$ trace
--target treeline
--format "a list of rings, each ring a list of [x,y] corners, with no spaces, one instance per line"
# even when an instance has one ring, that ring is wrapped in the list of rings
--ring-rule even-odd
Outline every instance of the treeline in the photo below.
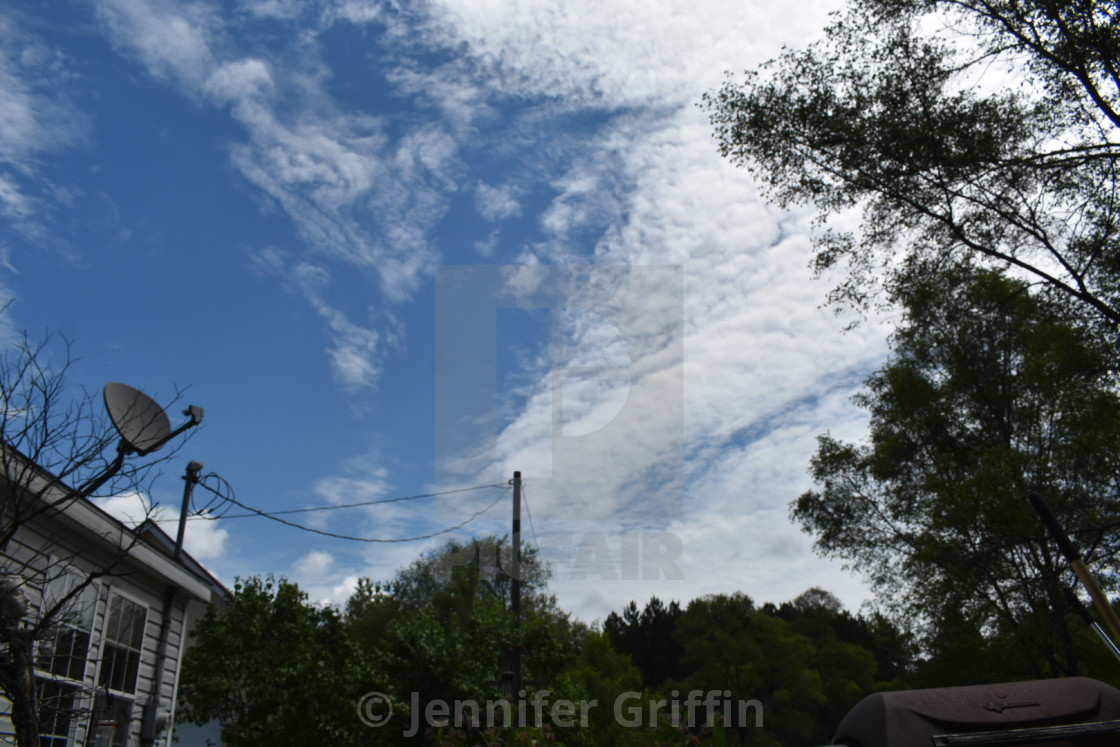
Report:
[[[201,723],[219,718],[226,745],[304,745],[329,737],[334,745],[463,745],[550,742],[568,745],[732,744],[803,745],[827,743],[836,722],[859,699],[876,689],[904,687],[913,668],[913,653],[905,637],[883,618],[852,615],[829,593],[813,588],[790,602],[758,606],[745,594],[707,596],[681,605],[653,598],[641,609],[633,602],[595,627],[572,619],[546,591],[546,574],[532,548],[524,551],[521,625],[511,611],[511,579],[502,569],[509,542],[487,537],[469,544],[453,542],[403,569],[389,582],[362,581],[343,609],[314,605],[292,582],[257,577],[237,583],[226,603],[212,607],[198,623],[185,659],[181,690],[184,718]],[[525,694],[519,699],[512,691],[512,654],[520,646]]]
[[[307,745],[327,739],[335,745],[485,745],[551,742],[567,745],[826,745],[837,722],[861,698],[874,691],[1022,678],[1023,664],[997,640],[962,638],[959,647],[920,652],[912,637],[880,614],[848,612],[829,592],[812,588],[790,602],[757,604],[744,593],[705,596],[682,604],[651,598],[642,608],[632,602],[595,627],[572,619],[546,590],[547,574],[531,548],[524,550],[521,625],[511,610],[511,580],[503,569],[509,542],[491,537],[465,544],[454,542],[410,564],[385,583],[362,580],[344,608],[315,605],[292,582],[259,577],[239,582],[224,604],[212,607],[198,623],[183,665],[181,718],[200,723],[220,719],[225,745]],[[511,691],[514,647],[521,649],[525,695],[519,698]],[[1094,640],[1079,641],[1091,655]]]
[[[723,692],[733,708],[718,719],[728,726],[723,736],[724,744],[808,745],[827,744],[837,721],[859,700],[873,691],[904,688],[913,666],[913,652],[905,637],[881,616],[852,616],[832,594],[814,587],[790,602],[757,606],[746,594],[714,595],[693,600],[684,607],[652,598],[641,611],[635,603],[607,617],[603,629],[615,649],[635,662],[646,688],[664,697],[672,694]],[[765,717],[761,729],[752,718],[742,724],[737,704],[757,700]]]

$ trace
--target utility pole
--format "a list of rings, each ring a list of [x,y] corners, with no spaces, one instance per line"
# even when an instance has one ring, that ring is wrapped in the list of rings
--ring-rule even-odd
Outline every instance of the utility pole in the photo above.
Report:
[[[513,480],[513,501],[511,574],[512,578],[511,595],[511,606],[514,617],[514,638],[512,654],[513,695],[519,704],[523,685],[521,633],[521,578],[520,555],[521,517],[521,472],[515,470]]]
[[[193,488],[200,480],[199,474],[203,468],[203,464],[193,460],[188,464],[184,478],[185,483],[174,554],[175,561],[181,560],[185,535],[186,522],[190,509]]]

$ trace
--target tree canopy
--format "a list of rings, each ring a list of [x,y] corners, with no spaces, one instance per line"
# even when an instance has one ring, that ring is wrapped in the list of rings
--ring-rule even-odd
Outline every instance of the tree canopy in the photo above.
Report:
[[[848,561],[867,576],[898,613],[925,625],[928,644],[952,638],[963,651],[970,640],[1004,640],[1026,677],[1078,673],[1079,664],[1062,589],[1075,587],[1075,580],[1025,498],[1033,490],[1044,495],[1113,589],[1120,534],[1116,519],[1120,512],[1120,397],[1113,386],[1109,349],[1069,318],[1066,307],[1031,292],[1026,282],[968,265],[939,268],[917,263],[891,289],[904,311],[887,363],[870,377],[857,401],[871,415],[868,442],[858,446],[823,435],[810,469],[817,488],[800,496],[791,515],[816,537],[817,549]],[[960,677],[985,678],[981,670]]]
[[[238,582],[226,602],[210,606],[192,632],[193,643],[184,657],[181,691],[185,720],[204,723],[216,718],[222,722],[222,742],[231,747],[263,745],[302,745],[326,742],[336,745],[368,744],[368,732],[356,718],[355,705],[369,689],[368,661],[350,636],[342,615],[333,607],[311,605],[305,593],[285,579],[256,578]]]
[[[656,596],[651,598],[640,612],[633,601],[623,609],[622,613],[610,612],[604,623],[604,631],[618,650],[630,656],[641,671],[644,681],[653,686],[659,686],[667,680],[681,676],[680,664],[681,646],[673,637],[673,631],[683,611],[675,600],[666,605]]]
[[[846,267],[848,273],[832,293],[833,301],[865,307],[881,296],[882,282],[897,273],[899,256],[941,260],[968,258],[998,268],[1010,268],[1075,303],[1087,317],[1113,327],[1120,319],[1120,203],[1115,172],[1120,154],[1120,21],[1115,3],[1090,0],[853,0],[817,43],[801,50],[786,50],[778,59],[704,97],[723,155],[755,172],[776,203],[808,205],[819,209],[821,223],[855,209],[863,212],[858,230],[826,229],[818,234],[815,268]]]
[[[238,583],[226,604],[213,607],[199,622],[185,660],[181,690],[188,720],[222,719],[224,744],[304,745],[329,739],[332,744],[465,746],[483,744],[555,743],[576,747],[676,744],[793,746],[826,743],[839,717],[866,693],[899,683],[882,681],[881,673],[906,668],[892,647],[899,634],[884,621],[850,615],[830,593],[814,588],[788,603],[758,607],[743,593],[710,595],[682,605],[652,599],[641,609],[632,601],[601,630],[571,620],[544,590],[545,569],[526,570],[539,584],[527,596],[522,631],[527,695],[516,699],[501,678],[515,633],[508,601],[484,580],[499,571],[480,561],[502,542],[490,536],[471,543],[453,542],[421,557],[384,582],[362,581],[342,611],[313,603],[293,583],[260,577]],[[520,703],[529,716],[538,697],[542,703],[588,704],[579,719],[543,707],[543,723],[490,723],[488,712],[430,723],[428,706],[435,702]],[[377,728],[364,726],[358,706],[367,692],[380,694],[388,721]],[[711,692],[722,702],[714,719],[704,702]],[[740,700],[753,703],[740,723],[740,710],[726,705]]]

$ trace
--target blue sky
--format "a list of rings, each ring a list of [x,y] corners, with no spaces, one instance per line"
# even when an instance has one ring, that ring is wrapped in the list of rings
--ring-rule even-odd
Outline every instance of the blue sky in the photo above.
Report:
[[[697,0],[435,1],[399,5],[371,0],[100,0],[9,0],[0,21],[0,292],[9,300],[5,329],[64,333],[75,345],[75,382],[94,392],[109,380],[129,383],[165,402],[186,386],[184,401],[206,408],[206,421],[148,496],[173,523],[187,460],[199,460],[234,486],[239,501],[270,512],[343,504],[508,481],[516,468],[526,478],[526,536],[552,560],[560,604],[589,622],[650,594],[681,601],[712,592],[744,591],[760,601],[788,600],[814,584],[835,592],[852,608],[868,596],[858,580],[810,552],[811,540],[787,521],[787,503],[808,487],[806,468],[819,432],[857,439],[865,423],[848,398],[884,355],[884,330],[873,321],[850,333],[821,303],[829,283],[810,278],[807,214],[782,212],[762,202],[748,174],[720,159],[698,99],[729,71],[741,71],[817,34],[833,4]],[[338,534],[393,540],[443,531],[479,514],[461,530],[414,542],[353,542],[305,533],[257,517],[190,521],[187,547],[223,579],[270,572],[296,579],[316,600],[342,602],[360,575],[380,579],[448,538],[508,530],[509,494],[499,488],[285,518]],[[134,498],[117,495],[105,504],[119,512]]]

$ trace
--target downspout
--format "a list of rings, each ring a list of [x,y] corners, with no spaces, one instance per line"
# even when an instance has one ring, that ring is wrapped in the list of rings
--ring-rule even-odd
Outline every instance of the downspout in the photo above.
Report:
[[[168,586],[165,594],[157,648],[156,663],[152,689],[147,703],[144,708],[141,729],[141,747],[153,747],[159,735],[167,729],[170,716],[169,710],[161,708],[160,704],[166,670],[168,641],[174,601],[178,590],[177,586]]]
[[[165,594],[157,648],[156,663],[152,690],[144,710],[141,728],[141,747],[153,747],[158,737],[168,728],[171,712],[160,707],[167,661],[167,648],[174,600],[179,588],[169,585]],[[183,502],[180,514],[178,533],[173,556],[176,563],[182,564],[182,552],[186,521],[194,485],[199,482],[199,474],[204,465],[196,461],[191,461],[186,468]]]

